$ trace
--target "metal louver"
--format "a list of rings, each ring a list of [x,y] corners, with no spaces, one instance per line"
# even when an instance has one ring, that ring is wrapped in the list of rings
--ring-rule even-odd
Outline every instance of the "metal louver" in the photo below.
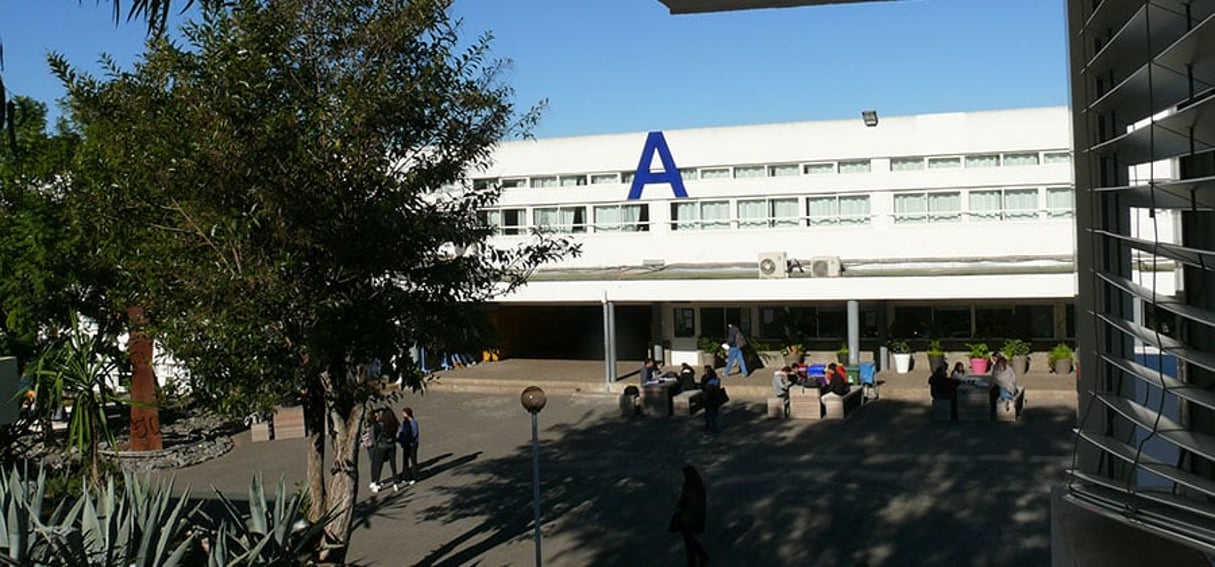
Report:
[[[1215,551],[1215,0],[1068,0],[1076,196],[1079,337],[1081,362],[1076,456],[1064,498],[1183,543]],[[1176,289],[1161,289],[1156,281],[1175,269]],[[1164,359],[1177,359],[1176,371],[1170,371]]]

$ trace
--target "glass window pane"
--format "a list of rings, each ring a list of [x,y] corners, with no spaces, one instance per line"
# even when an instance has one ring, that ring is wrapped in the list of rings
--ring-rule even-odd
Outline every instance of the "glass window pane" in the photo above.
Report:
[[[846,310],[842,307],[829,307],[818,309],[818,338],[844,338],[847,334],[847,321]]]
[[[590,184],[612,184],[619,183],[620,177],[618,173],[610,173],[608,174],[594,174],[590,176]]]
[[[522,178],[517,178],[513,179],[502,179],[502,188],[521,188],[526,186],[527,180]]]
[[[788,176],[795,176],[799,174],[799,167],[795,164],[788,164],[784,165],[777,165],[769,166],[768,173],[769,171],[769,176],[775,177]]]
[[[699,207],[698,203],[692,202],[681,202],[671,204],[672,226],[672,230],[691,230],[700,228],[697,222]]]
[[[695,334],[695,310],[691,308],[674,308],[674,337],[693,337]]]
[[[1043,164],[1066,164],[1071,162],[1071,157],[1069,152],[1045,152],[1043,155]]]
[[[473,186],[474,190],[483,190],[487,189],[497,183],[498,179],[473,179]]]
[[[725,179],[730,177],[730,170],[727,168],[704,168],[700,170],[700,179]]]
[[[622,229],[621,207],[617,205],[599,206],[594,207],[594,222],[595,232],[616,232]]]
[[[773,219],[772,226],[796,226],[799,224],[798,203],[798,198],[781,198],[769,200],[769,216]]]
[[[635,176],[635,172],[621,172],[621,182],[625,184],[632,184]]]
[[[870,160],[855,160],[853,161],[843,161],[839,162],[839,173],[869,173],[871,165]]]
[[[701,336],[710,337],[724,342],[727,337],[726,320],[725,309],[718,307],[706,307],[700,309],[701,326],[700,331]]]
[[[1036,189],[1012,189],[1004,191],[1004,202],[1005,218],[1021,220],[1037,219],[1039,214],[1038,194],[1038,190]]]
[[[870,220],[870,202],[869,195],[841,195],[838,200],[839,206],[840,224],[858,225],[869,224]]]
[[[557,208],[538,208],[533,210],[533,223],[539,230],[546,231],[553,231],[558,219]]]
[[[1018,337],[1016,330],[1014,311],[1013,307],[975,307],[975,337],[989,339],[1013,337]],[[998,348],[998,345],[989,344],[993,348]]]
[[[996,167],[1000,165],[1000,159],[998,154],[983,154],[981,155],[969,155],[965,157],[965,164],[966,168]]]
[[[1030,316],[1030,320],[1031,338],[1040,339],[1048,339],[1054,337],[1054,310],[1053,306],[1045,305],[1047,306],[1029,306]]]
[[[834,195],[829,197],[807,197],[807,211],[808,221],[810,226],[835,224],[837,221],[837,199]]]
[[[1014,153],[1004,154],[1003,164],[1006,166],[1015,166],[1038,165],[1039,161],[1039,155],[1035,152],[1033,153]]]
[[[891,158],[890,163],[890,171],[900,171],[921,170],[925,169],[923,157],[901,157],[899,158]]]
[[[969,191],[969,202],[970,220],[975,221],[997,221],[1002,218],[1001,211],[1001,195],[999,190],[987,190],[983,191]]]
[[[766,176],[766,170],[765,166],[760,165],[758,166],[742,166],[734,167],[733,177],[737,178],[753,178]]]
[[[1073,199],[1073,190],[1069,187],[1048,187],[1046,190],[1046,202],[1047,214],[1049,218],[1072,218],[1074,206]]]
[[[931,327],[933,308],[928,306],[896,306],[894,310],[894,318],[889,325],[892,336],[900,338],[918,338],[927,336]]]
[[[556,176],[546,176],[544,177],[536,177],[530,178],[530,187],[535,188],[539,188],[556,187],[558,182]]]
[[[943,157],[939,158],[928,158],[928,169],[934,169],[959,168],[962,166],[962,161],[960,157]]]
[[[832,174],[836,171],[834,163],[812,163],[802,165],[803,173],[809,175]]]
[[[526,209],[504,209],[502,212],[502,233],[506,235],[518,235],[523,233],[523,228],[525,224],[526,214]]]
[[[759,200],[739,200],[737,204],[739,224],[740,228],[768,227],[768,218],[766,201],[761,199]]]
[[[934,337],[943,338],[971,338],[971,311],[969,307],[964,307],[936,307],[933,311],[933,318],[932,333]]]
[[[929,193],[927,197],[930,219],[934,222],[956,222],[961,220],[961,196],[959,192],[947,192],[945,193]]]
[[[728,201],[707,201],[700,203],[700,216],[702,220],[702,229],[728,229],[730,226],[730,210]]]
[[[927,221],[927,199],[925,193],[912,193],[910,194],[894,194],[895,223],[922,223]]]
[[[698,170],[694,168],[689,168],[687,169],[680,169],[679,171],[681,176],[683,180],[694,180],[698,179]]]
[[[571,186],[582,186],[587,185],[587,177],[584,175],[576,175],[572,176],[562,176],[560,179],[560,186],[566,187]]]

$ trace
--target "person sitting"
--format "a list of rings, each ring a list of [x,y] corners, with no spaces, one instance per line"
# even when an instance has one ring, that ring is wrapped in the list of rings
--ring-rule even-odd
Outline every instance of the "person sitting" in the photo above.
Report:
[[[819,387],[825,392],[830,383],[831,378],[835,375],[837,366],[836,363],[830,363],[824,370],[823,374],[817,377],[816,377]]]
[[[786,366],[773,373],[773,389],[775,397],[783,398],[787,398],[789,389],[793,384],[790,377],[794,375],[790,366]]]
[[[999,392],[999,399],[1004,401],[1006,405],[1010,405],[1015,398],[1018,388],[1015,372],[1006,358],[997,353],[992,372],[993,380]]]
[[[963,363],[959,361],[960,362],[956,362],[951,373],[950,372],[949,378],[958,381],[962,381],[966,376],[966,372]]]
[[[679,386],[680,391],[698,390],[699,387],[696,381],[695,371],[688,363],[682,363],[678,374]]]
[[[657,381],[659,374],[659,370],[653,358],[647,358],[643,364],[641,371],[640,378],[642,384],[648,384]]]
[[[829,373],[829,382],[821,391],[824,396],[830,394],[840,396],[846,395],[850,390],[850,386],[846,378],[846,372],[842,366],[833,365]]]
[[[946,375],[946,371],[944,366],[939,366],[933,372],[928,381],[930,388],[931,397],[934,399],[953,399],[956,395],[957,388],[961,382],[958,380]]]

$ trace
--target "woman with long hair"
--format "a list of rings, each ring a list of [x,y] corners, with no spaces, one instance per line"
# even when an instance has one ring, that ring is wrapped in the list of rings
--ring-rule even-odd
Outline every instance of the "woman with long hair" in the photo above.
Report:
[[[680,533],[684,543],[688,567],[703,565],[708,562],[709,556],[701,543],[696,538],[696,534],[704,533],[706,524],[706,488],[703,480],[694,466],[688,464],[683,467],[683,482],[679,498],[668,525],[669,531]]]

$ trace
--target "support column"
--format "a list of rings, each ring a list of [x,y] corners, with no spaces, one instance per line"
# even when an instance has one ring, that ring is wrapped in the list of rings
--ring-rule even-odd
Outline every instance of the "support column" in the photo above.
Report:
[[[616,350],[615,331],[614,304],[608,300],[605,293],[604,299],[602,300],[603,310],[604,339],[605,391],[610,391],[610,387],[616,378]]]
[[[847,300],[847,336],[849,352],[848,357],[848,367],[859,367],[860,355],[860,321],[859,302],[856,300]]]

